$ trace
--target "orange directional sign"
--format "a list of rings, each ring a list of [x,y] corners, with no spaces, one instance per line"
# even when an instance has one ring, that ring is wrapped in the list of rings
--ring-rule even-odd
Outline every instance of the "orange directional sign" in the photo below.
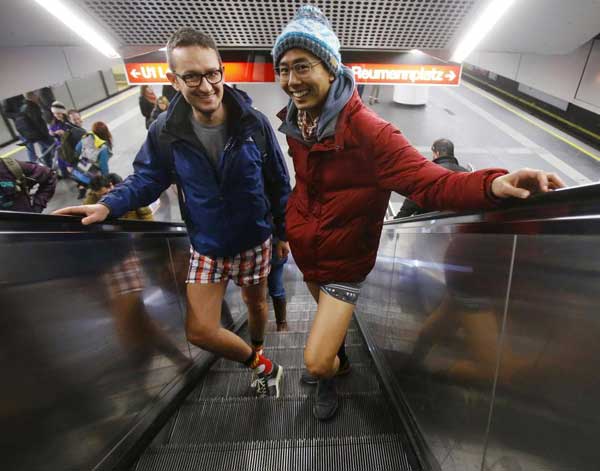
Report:
[[[460,84],[461,65],[448,63],[424,54],[418,55],[385,51],[349,51],[344,53],[345,63],[353,72],[357,84],[385,84],[434,85],[455,86]],[[224,61],[225,80],[230,83],[257,83],[272,82],[276,80],[269,51],[244,51],[228,50],[221,53]],[[129,84],[137,84],[169,83],[166,76],[169,67],[164,61],[164,53],[153,52],[127,59],[125,63]]]
[[[429,85],[459,85],[461,70],[461,65],[424,65],[416,64],[412,65],[402,64],[369,64],[362,63],[358,64],[348,64],[354,74],[355,79],[357,83],[396,84]]]
[[[168,71],[168,63],[126,63],[127,78],[130,84],[139,84],[162,83],[169,83],[165,73]]]

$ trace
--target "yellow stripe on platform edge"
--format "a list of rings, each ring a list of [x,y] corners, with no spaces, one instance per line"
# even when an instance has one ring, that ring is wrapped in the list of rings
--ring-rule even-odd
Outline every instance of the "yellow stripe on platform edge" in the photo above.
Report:
[[[104,110],[134,95],[139,93],[136,86],[134,89],[121,93],[118,97],[91,111],[87,113],[82,114],[82,119],[86,119],[94,115],[99,112]],[[9,157],[25,149],[24,145],[13,149],[4,154],[0,155],[0,159],[1,158]]]
[[[555,132],[549,128],[536,122],[524,114],[518,111],[511,106],[488,94],[482,91],[473,85],[470,84],[463,81],[462,84],[474,92],[516,115],[522,119],[544,131],[561,141],[567,144],[600,163],[600,157]],[[580,127],[571,123],[569,123],[573,128],[580,129]],[[513,96],[499,89],[498,90],[509,96]],[[593,133],[588,131],[587,134],[597,136]],[[548,112],[547,114],[553,117],[555,116]],[[568,123],[564,119],[561,118],[561,121]]]

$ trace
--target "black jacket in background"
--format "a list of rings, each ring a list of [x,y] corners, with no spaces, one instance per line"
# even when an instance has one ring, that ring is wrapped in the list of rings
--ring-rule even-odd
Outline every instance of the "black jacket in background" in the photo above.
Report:
[[[427,208],[422,208],[410,199],[406,198],[401,208],[394,218],[402,218],[424,213],[429,212]],[[459,172],[469,172],[469,170],[461,166],[455,157],[443,156],[433,160],[433,163],[437,164],[452,171]]]
[[[39,105],[29,100],[25,100],[19,112],[14,119],[15,126],[20,135],[28,141],[33,142],[48,139],[49,135],[47,124],[43,118],[42,111]]]
[[[150,101],[143,96],[140,95],[139,100],[139,104],[140,110],[145,119],[146,128],[148,129],[151,123],[151,115],[155,105]]]

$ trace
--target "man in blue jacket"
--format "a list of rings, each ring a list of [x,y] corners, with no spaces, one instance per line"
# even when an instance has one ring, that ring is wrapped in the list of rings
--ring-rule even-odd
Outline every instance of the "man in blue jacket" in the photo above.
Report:
[[[252,108],[248,95],[223,84],[223,63],[214,41],[206,35],[189,28],[181,28],[167,42],[167,57],[171,72],[166,75],[178,93],[167,110],[150,127],[147,138],[134,162],[134,173],[96,204],[65,208],[54,214],[84,214],[83,224],[103,221],[107,216],[118,217],[130,210],[153,202],[175,179],[182,193],[180,203],[193,248],[187,282],[188,305],[186,327],[188,339],[195,345],[246,365],[254,370],[257,380],[252,382],[258,395],[278,396],[283,369],[263,355],[262,343],[267,319],[266,289],[271,257],[271,217],[278,242],[274,248],[282,259],[289,251],[284,224],[285,207],[290,189],[286,163],[266,116]],[[249,312],[249,327],[253,347],[235,334],[220,326],[221,304],[229,278],[239,285]]]

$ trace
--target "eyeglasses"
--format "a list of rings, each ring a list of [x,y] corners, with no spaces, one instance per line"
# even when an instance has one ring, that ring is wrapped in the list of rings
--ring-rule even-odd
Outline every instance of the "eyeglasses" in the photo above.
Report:
[[[322,61],[318,61],[313,63],[307,62],[301,62],[293,64],[291,68],[296,76],[302,78],[308,77],[311,72],[313,67],[323,62]],[[281,66],[274,68],[276,74],[281,81],[285,81],[289,79],[290,73],[290,66]]]
[[[208,83],[213,85],[218,83],[222,81],[223,77],[223,69],[221,68],[203,74],[197,73],[191,73],[183,75],[173,73],[182,80],[188,87],[193,88],[200,86],[205,77]]]

